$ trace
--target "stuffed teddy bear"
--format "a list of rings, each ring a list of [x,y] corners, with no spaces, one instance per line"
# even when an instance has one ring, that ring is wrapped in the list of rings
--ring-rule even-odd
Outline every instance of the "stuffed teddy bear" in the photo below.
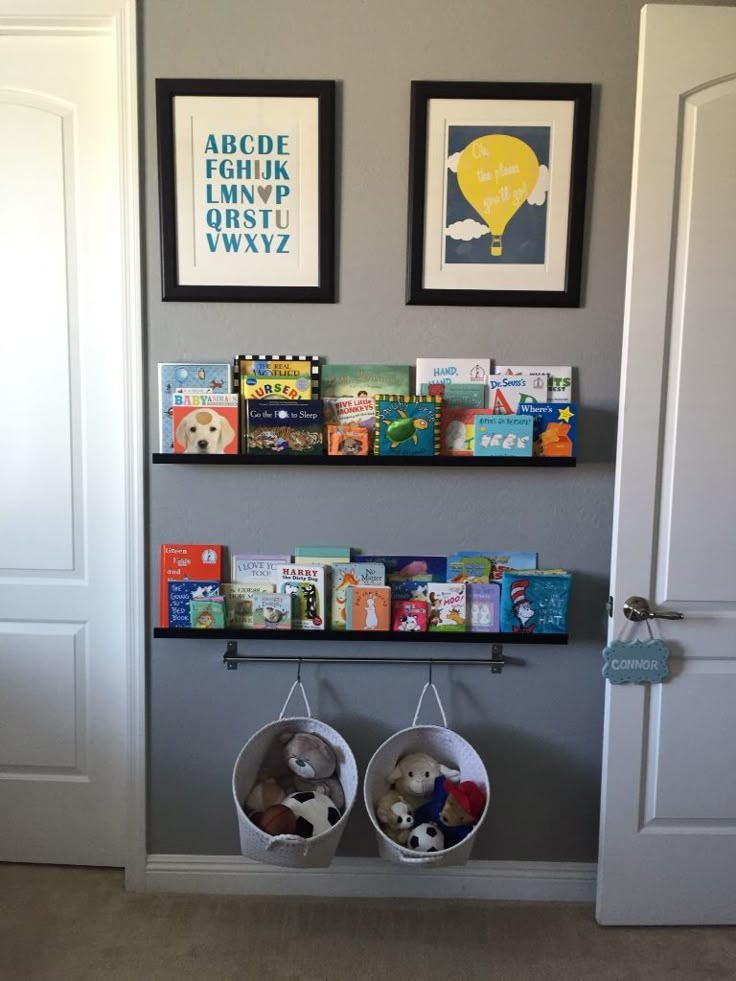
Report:
[[[388,777],[390,785],[403,796],[409,807],[413,810],[425,803],[431,798],[436,780],[441,777],[456,781],[461,777],[459,771],[440,764],[427,754],[422,752],[414,752],[406,755],[400,759]]]
[[[293,775],[292,783],[296,791],[311,791],[320,792],[328,796],[341,812],[345,806],[344,792],[335,772],[337,768],[337,756],[332,747],[320,737],[310,733],[281,733],[280,740],[283,745],[285,762]]]
[[[472,781],[465,781],[456,785],[440,776],[435,779],[434,792],[431,800],[416,810],[415,817],[417,824],[428,822],[436,823],[444,835],[445,847],[451,847],[461,841],[469,834],[484,810],[487,798],[483,790]]]
[[[409,834],[414,825],[414,819],[413,814],[402,795],[397,790],[389,790],[376,802],[376,815],[386,835],[399,845],[406,845]]]

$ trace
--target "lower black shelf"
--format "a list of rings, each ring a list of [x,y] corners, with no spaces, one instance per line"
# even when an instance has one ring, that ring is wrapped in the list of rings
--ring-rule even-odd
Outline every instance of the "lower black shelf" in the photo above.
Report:
[[[568,634],[499,633],[465,632],[460,633],[379,631],[308,630],[290,631],[251,629],[226,629],[166,628],[156,627],[153,632],[155,638],[166,639],[234,640],[246,639],[268,641],[326,641],[353,642],[362,641],[392,643],[448,643],[542,645],[568,645]]]

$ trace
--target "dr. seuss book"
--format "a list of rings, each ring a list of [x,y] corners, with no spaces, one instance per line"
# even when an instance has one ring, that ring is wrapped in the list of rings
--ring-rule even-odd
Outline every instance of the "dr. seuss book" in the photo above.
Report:
[[[489,379],[491,362],[490,358],[416,358],[416,393],[421,394],[421,385],[435,382],[449,385],[457,383],[486,383]]]
[[[430,456],[439,454],[440,435],[441,399],[435,396],[396,396],[383,394],[376,397],[376,405],[374,443],[374,453],[380,455],[419,455]]]
[[[561,634],[567,633],[567,614],[572,575],[561,570],[541,570],[534,572],[519,570],[507,570],[503,575],[501,586],[500,628],[502,632],[514,633]]]
[[[448,385],[440,383],[422,383],[420,394],[440,396],[443,400],[443,409],[448,408],[486,408],[487,384],[476,384],[456,383]]]
[[[544,401],[553,402],[570,402],[572,398],[572,370],[570,366],[565,367],[555,366],[504,366],[498,365],[495,369],[496,374],[526,375],[543,374],[547,375],[547,393]]]
[[[376,555],[360,555],[353,560],[357,562],[380,562],[384,564],[388,582],[398,579],[420,579],[428,576],[424,581],[433,581],[444,582],[446,569],[446,556]]]
[[[488,380],[489,392],[488,407],[490,413],[502,415],[516,413],[520,402],[547,402],[547,379],[545,375],[539,374],[518,375],[498,374],[492,374]]]
[[[158,363],[159,402],[159,450],[163,453],[174,453],[174,428],[172,422],[171,411],[173,404],[173,396],[178,389],[199,389],[212,392],[231,393],[233,386],[233,368],[231,364],[223,363]]]
[[[531,457],[533,448],[533,425],[531,417],[516,415],[486,415],[477,416],[475,424],[474,456],[502,456]]]
[[[321,398],[319,355],[259,354],[244,354],[235,359],[239,389],[243,399],[280,400],[292,401]]]
[[[293,597],[289,594],[261,594],[253,597],[253,629],[271,629],[290,630],[292,626],[292,615]]]
[[[428,615],[428,631],[459,632],[466,630],[466,587],[464,583],[432,583],[428,591],[429,610]]]
[[[279,573],[278,593],[292,595],[292,622],[294,629],[315,630],[325,630],[326,596],[326,571],[324,566],[300,564],[296,563],[282,566]]]
[[[524,570],[536,570],[537,566],[537,552],[489,552],[485,555],[490,559],[492,567],[491,577],[491,581],[496,582],[500,582],[504,573],[507,569]]]
[[[423,632],[427,630],[428,610],[428,604],[426,600],[416,599],[394,599],[391,604],[392,630],[404,632]]]
[[[375,400],[373,396],[363,396],[359,397],[348,397],[328,398],[324,400],[325,416],[325,421],[329,424],[356,425],[373,431],[375,423]]]
[[[218,586],[222,578],[221,569],[223,545],[218,544],[160,544],[159,603],[159,620],[161,628],[169,626],[169,595],[168,586],[170,582],[195,581]]]
[[[531,403],[519,405],[519,415],[530,415],[533,419],[533,431],[534,435],[533,450],[534,456],[551,457],[572,457],[576,455],[576,435],[577,408],[575,403],[550,402],[537,404]]]
[[[500,628],[500,597],[501,587],[499,582],[486,583],[470,582],[466,586],[467,601],[466,608],[469,630],[475,632],[498,632]]]
[[[241,629],[247,629],[253,627],[253,600],[256,595],[267,593],[274,594],[276,587],[274,583],[222,583],[220,591],[225,600],[226,626]]]
[[[280,572],[280,568],[291,561],[291,555],[236,554],[235,554],[231,558],[231,579],[233,583],[276,583]]]
[[[192,599],[189,604],[190,618],[190,627],[198,629],[222,629],[225,625],[225,605],[222,597],[213,597],[209,599]]]
[[[329,399],[347,396],[354,397],[373,397],[382,393],[389,393],[399,395],[410,395],[410,370],[408,365],[352,364],[326,364],[322,366],[321,383],[321,394],[324,399]]]
[[[187,628],[191,627],[190,604],[191,600],[210,600],[219,594],[219,583],[215,582],[192,580],[175,581],[167,582],[168,605],[167,603],[168,621],[165,625],[171,628]]]
[[[390,630],[391,595],[389,586],[351,586],[347,587],[346,620],[348,630],[386,631]]]
[[[174,452],[188,454],[234,454],[238,452],[239,395],[235,394],[211,393],[207,392],[197,393],[174,393],[172,409],[172,421],[174,433]]]
[[[323,455],[323,406],[321,401],[315,400],[291,403],[249,400],[244,403],[247,415],[245,438],[245,452],[250,455],[271,455],[280,454]]]
[[[487,415],[487,410],[483,409],[451,408],[443,404],[441,426],[441,455],[456,456],[472,456],[474,451],[475,433],[475,421],[478,416]]]
[[[327,451],[329,455],[346,456],[365,456],[369,455],[371,436],[371,431],[366,427],[347,425],[327,425]]]
[[[334,564],[332,568],[332,591],[331,624],[332,629],[345,629],[347,621],[346,613],[347,597],[347,591],[350,586],[384,586],[386,570],[384,563],[363,563],[351,562]]]

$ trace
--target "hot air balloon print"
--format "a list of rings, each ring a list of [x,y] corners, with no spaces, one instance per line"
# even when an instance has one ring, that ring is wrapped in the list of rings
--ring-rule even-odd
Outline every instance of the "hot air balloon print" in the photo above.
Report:
[[[507,226],[536,187],[540,170],[540,163],[537,155],[529,144],[515,136],[504,134],[492,134],[479,137],[468,144],[459,155],[457,166],[457,180],[461,193],[488,227],[491,236],[490,255],[497,258],[503,255],[503,237]]]

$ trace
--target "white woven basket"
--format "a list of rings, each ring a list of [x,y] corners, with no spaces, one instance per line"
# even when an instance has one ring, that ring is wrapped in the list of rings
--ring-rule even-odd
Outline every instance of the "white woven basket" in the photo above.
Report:
[[[428,682],[422,690],[412,726],[394,734],[377,749],[367,766],[364,782],[364,803],[375,831],[380,857],[391,862],[409,865],[438,867],[464,864],[468,861],[478,832],[486,817],[490,798],[490,783],[484,764],[475,750],[463,737],[448,728],[443,707],[434,684]],[[463,781],[470,780],[478,784],[486,795],[486,804],[477,823],[465,838],[453,846],[436,853],[418,853],[397,844],[383,832],[375,813],[376,802],[389,788],[388,777],[401,757],[411,752],[426,752],[441,763],[459,770]],[[443,721],[443,726],[417,725],[417,721],[427,689],[433,690]]]
[[[327,867],[333,858],[357,795],[358,785],[358,770],[352,751],[342,736],[327,724],[311,717],[311,710],[301,681],[297,680],[291,688],[278,720],[263,727],[254,734],[241,749],[234,765],[232,786],[239,827],[241,853],[246,857],[272,865],[294,868]],[[243,808],[243,803],[264,769],[277,768],[282,758],[278,736],[285,732],[305,732],[320,736],[333,748],[338,759],[337,775],[344,791],[345,808],[339,821],[328,830],[309,839],[294,835],[270,836],[258,828],[247,816]],[[299,686],[306,708],[307,716],[283,718],[291,697]]]

